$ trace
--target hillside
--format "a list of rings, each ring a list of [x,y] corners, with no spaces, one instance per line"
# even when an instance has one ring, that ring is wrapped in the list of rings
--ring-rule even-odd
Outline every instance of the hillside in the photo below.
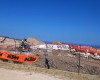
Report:
[[[40,57],[38,61],[39,62],[29,64],[21,63],[22,64],[7,63],[12,61],[3,62],[6,60],[1,61],[3,60],[0,61],[0,67],[3,68],[15,69],[17,68],[19,70],[24,70],[22,69],[26,70],[25,69],[30,71],[33,70],[33,71],[35,70],[31,67],[35,67],[36,70],[34,71],[39,72],[44,72],[56,75],[60,75],[65,77],[66,74],[67,78],[69,78],[69,76],[72,76],[70,78],[74,77],[73,78],[73,79],[76,78],[77,75],[75,77],[74,74],[78,73],[78,65],[79,57],[78,52],[76,55],[76,52],[70,52],[70,50],[66,51],[68,50],[54,50],[48,51],[48,52],[43,49],[37,49],[32,51],[32,54],[36,54],[40,55]],[[90,56],[87,58],[88,57],[83,57],[83,55],[81,55],[80,58],[80,74],[85,74],[96,75],[96,77],[95,78],[89,78],[85,77],[85,79],[81,76],[82,77],[78,76],[80,78],[76,80],[99,80],[98,77],[100,77],[100,60],[95,59]],[[6,50],[14,50],[15,48],[15,43],[17,47],[21,42],[22,41],[14,39],[8,38],[3,37],[1,38],[0,39],[0,48],[2,48]],[[34,44],[32,45],[44,44],[44,42],[37,40],[39,39],[32,38],[28,38],[27,41],[29,43]],[[47,70],[45,66],[45,57],[48,58],[50,67],[50,70]],[[74,75],[70,75],[71,74],[69,73],[74,73],[72,74]],[[68,72],[67,74],[64,72]],[[61,72],[58,71],[60,70]],[[98,79],[94,79],[96,78]],[[9,65],[10,64],[12,65]]]
[[[45,44],[45,43],[35,38],[27,38],[27,42],[28,42],[35,45]]]
[[[0,39],[0,48],[2,48],[8,50],[15,50],[15,47],[19,47],[20,43],[21,45],[21,40],[16,39],[12,38],[6,37],[1,36]],[[35,38],[27,38],[27,42],[34,45],[44,44],[45,43]]]

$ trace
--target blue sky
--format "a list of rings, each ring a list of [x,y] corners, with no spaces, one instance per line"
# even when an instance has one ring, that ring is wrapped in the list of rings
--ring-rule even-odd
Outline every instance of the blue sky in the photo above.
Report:
[[[0,35],[3,36],[9,36],[9,37],[21,39],[29,37],[34,37],[39,39],[43,41],[60,41],[70,43],[76,43],[87,44],[91,44],[100,45],[100,0],[0,0]]]

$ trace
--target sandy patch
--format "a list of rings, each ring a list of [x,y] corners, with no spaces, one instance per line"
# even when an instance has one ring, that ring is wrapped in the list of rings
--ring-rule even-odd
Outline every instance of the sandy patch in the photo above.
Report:
[[[60,79],[54,76],[48,75],[50,74],[45,74],[32,72],[28,72],[16,70],[12,70],[0,68],[0,80],[63,80],[61,79]]]

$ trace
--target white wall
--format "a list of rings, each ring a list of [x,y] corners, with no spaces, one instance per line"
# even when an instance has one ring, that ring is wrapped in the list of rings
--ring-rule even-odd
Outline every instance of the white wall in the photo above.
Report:
[[[59,50],[57,49],[62,50],[69,50],[69,45],[59,45],[47,44],[48,45],[44,44],[42,45],[37,45],[30,48],[34,48],[32,49],[37,48],[44,49],[48,48],[46,49],[52,49]]]
[[[57,49],[64,50],[69,50],[69,45],[53,45],[53,49],[59,50]]]

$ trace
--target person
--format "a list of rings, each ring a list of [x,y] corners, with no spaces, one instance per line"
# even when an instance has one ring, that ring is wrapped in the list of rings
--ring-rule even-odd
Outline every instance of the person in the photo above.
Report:
[[[29,50],[30,49],[30,45],[27,43],[27,39],[23,39],[25,40],[22,40],[21,47],[23,50]]]
[[[46,66],[49,70],[50,68],[49,62],[48,58],[45,58],[45,68]]]
[[[25,47],[24,40],[22,40],[21,47],[23,50],[25,48],[24,45]]]

